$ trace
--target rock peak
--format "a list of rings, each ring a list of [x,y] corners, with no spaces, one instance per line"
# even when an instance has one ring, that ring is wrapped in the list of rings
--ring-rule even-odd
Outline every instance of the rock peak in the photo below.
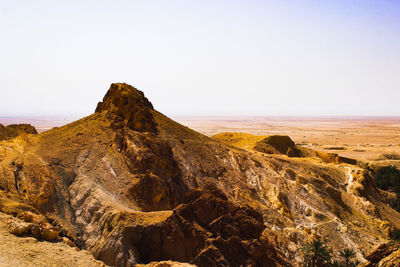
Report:
[[[156,132],[156,125],[151,110],[153,110],[153,106],[149,100],[145,97],[143,92],[128,84],[124,83],[113,83],[101,102],[99,102],[95,112],[97,113],[105,111],[116,115],[124,120],[129,128],[135,130],[143,132],[147,131],[152,132]]]
[[[153,107],[149,100],[145,97],[143,92],[128,84],[124,83],[112,83],[109,90],[103,98],[103,102],[99,102],[96,109],[96,112],[100,112],[112,108],[117,107],[117,108],[125,106],[144,106],[153,109]]]

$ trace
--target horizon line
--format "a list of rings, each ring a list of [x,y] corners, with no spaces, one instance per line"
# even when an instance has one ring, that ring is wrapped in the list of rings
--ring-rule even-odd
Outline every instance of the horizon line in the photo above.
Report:
[[[175,114],[169,115],[163,114],[172,118],[226,118],[258,118],[262,119],[273,118],[399,118],[400,120],[400,115],[291,115],[287,114],[277,115],[276,114],[272,115],[202,115],[200,114],[196,115],[192,114],[188,115],[180,114]],[[34,119],[38,120],[43,119],[66,119],[81,118],[89,116],[94,113],[89,114],[67,114],[45,115],[27,115],[0,115],[0,119],[19,119],[17,118],[26,119]]]

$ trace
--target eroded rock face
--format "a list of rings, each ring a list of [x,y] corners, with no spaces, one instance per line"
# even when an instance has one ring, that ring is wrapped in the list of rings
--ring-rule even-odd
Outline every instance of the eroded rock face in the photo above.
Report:
[[[12,129],[19,133],[37,134],[38,134],[37,130],[32,125],[28,124],[10,124],[12,125],[8,125],[7,128]]]
[[[28,235],[17,236],[10,224],[15,224],[18,219],[10,215],[0,212],[0,252],[1,266],[74,266],[97,267],[106,267],[103,263],[97,260],[87,251],[83,251],[76,248],[75,246],[71,247],[63,242],[38,240],[35,238]],[[20,226],[25,227],[26,223],[19,221]],[[71,243],[72,242],[64,237],[63,239],[67,240]]]
[[[164,220],[147,226],[139,225],[132,227],[133,223],[127,223],[129,213],[124,216],[125,220],[120,220],[111,232],[98,253],[99,258],[108,264],[119,262],[119,258],[112,258],[114,247],[112,240],[118,240],[123,243],[123,247],[130,248],[132,255],[131,262],[137,261],[144,263],[169,259],[174,261],[194,263],[198,266],[276,266],[277,259],[284,262],[278,258],[275,251],[261,235],[265,227],[262,215],[253,209],[246,207],[241,207],[229,201],[225,195],[213,184],[208,184],[204,187],[194,190],[185,195],[183,203],[173,210],[172,214]],[[119,266],[125,266],[128,262],[120,262]]]
[[[354,165],[358,164],[356,160],[339,156],[338,154],[318,151],[301,146],[295,144],[289,136],[280,135],[262,136],[255,135],[244,133],[227,132],[218,134],[212,137],[214,139],[229,145],[249,150],[249,149],[268,154],[279,154],[286,155],[290,157],[300,157],[317,158],[321,160],[325,163],[333,163],[337,164],[344,163]]]
[[[131,186],[129,193],[139,207],[144,211],[155,211],[160,210],[173,209],[182,198],[183,195],[187,190],[185,186],[180,179],[181,174],[178,165],[173,156],[172,148],[169,143],[164,140],[157,137],[154,133],[144,132],[133,132],[123,127],[115,130],[115,141],[122,156],[123,155],[125,163],[131,173],[134,173],[138,181]]]
[[[316,156],[323,160],[323,162],[328,163],[337,163],[337,164],[341,163],[345,163],[353,165],[354,165],[358,164],[356,160],[344,157],[342,157],[335,153],[330,153],[318,151],[315,151]]]
[[[130,170],[135,175],[139,182],[133,184],[129,192],[131,196],[139,207],[145,211],[151,211],[171,209],[175,207],[186,191],[179,180],[180,173],[176,162],[173,157],[172,149],[168,143],[157,137],[157,124],[154,119],[152,114],[153,106],[144,95],[142,92],[127,84],[116,83],[111,85],[102,102],[97,105],[96,112],[101,112],[106,111],[110,116],[115,134],[115,141],[119,150],[124,157],[126,164]]]
[[[96,112],[107,111],[120,117],[130,129],[143,132],[145,131],[152,132],[157,132],[156,124],[150,111],[153,110],[153,106],[144,95],[143,93],[132,86],[124,83],[113,83],[102,101],[97,104]]]
[[[379,264],[380,267],[389,267],[400,266],[400,249],[397,250],[385,258],[380,261]]]
[[[18,199],[12,200],[8,198],[4,194],[0,194],[0,212],[10,215],[12,215],[15,217],[10,217],[7,223],[7,228],[9,232],[17,236],[24,236],[26,235],[34,237],[37,239],[50,241],[59,240],[60,227],[53,227],[49,222],[46,217],[42,215],[39,211],[29,205],[22,203],[22,199]]]
[[[400,262],[400,245],[395,243],[383,243],[377,247],[366,256],[367,261],[362,263],[360,266],[363,267],[370,267],[375,266],[386,267],[399,266]]]
[[[274,136],[269,136],[261,140],[256,143],[255,150],[257,150],[266,153],[270,153],[287,154],[291,151],[289,150],[295,151],[296,149],[295,144],[291,139],[291,138],[287,136],[273,135]],[[295,152],[290,152],[293,153]]]

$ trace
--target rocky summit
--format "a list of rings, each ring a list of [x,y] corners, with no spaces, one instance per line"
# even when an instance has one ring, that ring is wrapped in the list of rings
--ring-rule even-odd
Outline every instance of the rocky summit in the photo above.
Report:
[[[303,262],[302,248],[308,242],[317,238],[323,241],[337,257],[343,248],[353,249],[362,266],[398,266],[400,257],[399,246],[392,238],[400,231],[400,214],[394,209],[392,193],[377,188],[375,175],[363,164],[337,155],[304,149],[285,136],[263,137],[232,133],[228,133],[210,138],[181,125],[156,111],[142,92],[127,84],[115,82],[110,88],[94,114],[67,125],[38,134],[29,127],[1,126],[0,157],[0,242],[3,246],[0,255],[0,264],[7,266],[45,266],[57,264],[64,266],[301,266]],[[12,248],[31,253],[27,257]]]

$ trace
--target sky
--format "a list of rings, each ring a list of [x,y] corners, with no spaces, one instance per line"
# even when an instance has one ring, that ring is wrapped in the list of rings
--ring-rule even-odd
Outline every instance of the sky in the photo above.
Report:
[[[83,116],[91,114],[113,82],[126,82],[143,91],[158,111],[170,116],[400,116],[400,1],[376,0],[315,1],[221,0],[154,0],[130,1],[114,0],[46,1],[0,0],[0,116],[53,116],[62,115]]]

